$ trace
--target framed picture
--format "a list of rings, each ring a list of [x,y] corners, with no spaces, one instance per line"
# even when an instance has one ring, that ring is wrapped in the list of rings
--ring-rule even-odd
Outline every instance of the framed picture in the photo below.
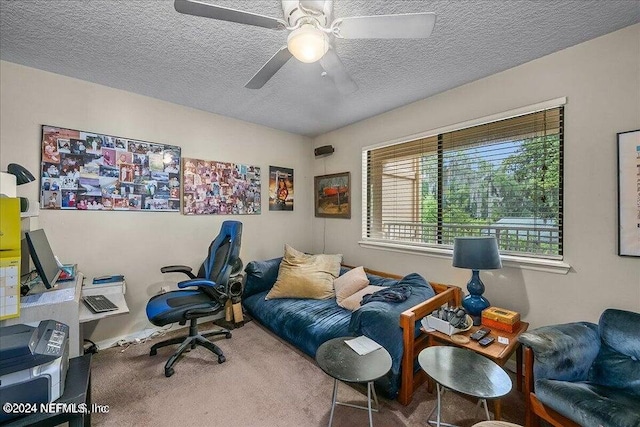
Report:
[[[269,166],[269,211],[294,211],[294,173],[293,169],[274,166]]]
[[[344,172],[335,174],[316,176],[314,180],[315,217],[340,218],[345,218],[349,219],[351,215],[350,172]]]
[[[640,257],[640,130],[617,133],[618,155],[618,255]]]
[[[131,139],[85,131],[42,125],[41,165],[40,174],[41,180],[40,209],[134,211],[179,211],[180,201],[179,195],[181,147]]]

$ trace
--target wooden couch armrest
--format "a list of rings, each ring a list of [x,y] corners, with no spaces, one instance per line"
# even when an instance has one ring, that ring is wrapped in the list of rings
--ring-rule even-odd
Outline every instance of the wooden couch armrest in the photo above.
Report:
[[[426,345],[427,338],[424,334],[415,339],[415,330],[416,322],[429,314],[436,309],[445,304],[457,306],[461,305],[461,288],[457,286],[447,285],[436,283],[430,283],[436,292],[435,296],[401,313],[399,322],[400,326],[403,330],[403,354],[401,370],[401,384],[398,399],[401,404],[407,405],[411,402],[413,393],[426,379],[426,374],[419,372],[418,375],[414,375],[414,364],[418,354]]]

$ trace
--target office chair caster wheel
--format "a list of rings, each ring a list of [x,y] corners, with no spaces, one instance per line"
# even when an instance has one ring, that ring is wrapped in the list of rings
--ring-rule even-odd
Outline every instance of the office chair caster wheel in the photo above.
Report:
[[[218,363],[221,364],[225,362],[226,360],[225,356],[221,355],[219,356],[218,357]]]
[[[157,350],[152,348],[150,351],[149,355],[152,356],[158,355],[157,354]]]
[[[229,332],[225,334],[225,338],[227,339],[231,339],[232,337],[232,336],[231,332]]]
[[[173,368],[166,368],[165,371],[165,376],[167,377],[171,377],[174,373],[175,372]]]

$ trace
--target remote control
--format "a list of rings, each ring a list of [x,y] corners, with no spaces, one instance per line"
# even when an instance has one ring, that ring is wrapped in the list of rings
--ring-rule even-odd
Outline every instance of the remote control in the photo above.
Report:
[[[493,337],[487,336],[478,341],[478,344],[484,347],[489,345],[490,344],[495,340]]]
[[[491,332],[489,329],[485,328],[480,328],[482,329],[478,329],[477,331],[470,335],[470,338],[474,340],[478,341],[485,337],[486,336]]]

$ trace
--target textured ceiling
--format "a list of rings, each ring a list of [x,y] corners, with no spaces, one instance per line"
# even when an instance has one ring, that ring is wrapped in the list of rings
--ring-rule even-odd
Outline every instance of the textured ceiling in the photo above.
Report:
[[[303,135],[314,136],[504,70],[640,21],[640,0],[509,0],[473,1],[335,0],[334,17],[431,11],[437,13],[437,22],[432,36],[425,40],[336,40],[335,47],[345,66],[359,86],[359,91],[346,96],[340,95],[330,80],[322,78],[319,64],[304,64],[292,58],[261,90],[245,89],[244,85],[278,48],[286,44],[287,31],[277,31],[175,13],[172,1],[144,1],[0,0],[0,59],[9,61]],[[212,3],[281,18],[282,10],[278,0],[242,1],[212,1]]]

